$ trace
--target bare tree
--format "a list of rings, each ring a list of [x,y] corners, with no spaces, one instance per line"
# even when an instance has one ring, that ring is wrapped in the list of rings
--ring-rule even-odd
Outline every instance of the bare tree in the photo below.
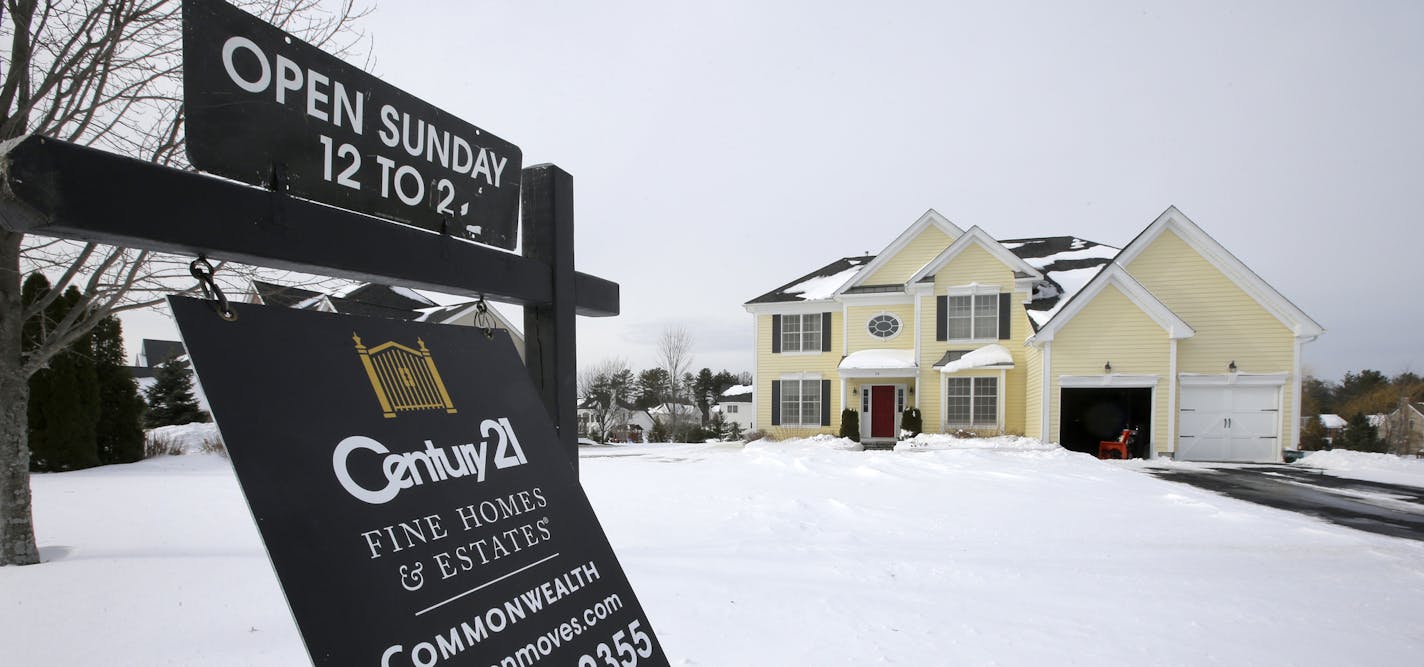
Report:
[[[580,409],[588,418],[582,421],[587,437],[604,442],[609,441],[611,433],[621,427],[626,429],[632,411],[626,407],[631,399],[633,390],[633,375],[624,359],[615,357],[606,359],[584,370],[578,378],[578,388],[580,399]]]
[[[669,379],[669,390],[663,401],[665,426],[674,440],[680,440],[685,433],[689,424],[692,420],[692,415],[684,412],[684,400],[689,394],[690,388],[684,378],[691,366],[692,360],[693,336],[682,326],[673,326],[664,329],[659,338],[658,347],[658,360],[661,369],[667,372]]]
[[[40,134],[90,146],[185,169],[181,69],[181,3],[177,0],[4,0],[0,10],[0,77],[0,142]],[[173,279],[188,276],[185,260],[142,251],[36,237],[0,230],[0,565],[36,564],[39,556],[33,534],[27,434],[28,378],[110,314],[157,305],[165,294],[177,291]],[[352,0],[283,0],[238,0],[235,4],[331,52],[348,57],[364,41],[353,25],[369,11]],[[22,323],[46,307],[72,284],[82,292],[80,304],[36,341],[21,342]],[[38,271],[49,277],[54,288],[33,303],[21,303],[22,276]],[[3,166],[4,144],[0,144],[0,170]]]

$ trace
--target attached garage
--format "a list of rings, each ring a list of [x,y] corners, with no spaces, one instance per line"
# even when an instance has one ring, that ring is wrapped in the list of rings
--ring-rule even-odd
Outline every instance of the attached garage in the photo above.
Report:
[[[1270,376],[1250,378],[1240,383],[1232,375],[1204,378],[1183,378],[1179,403],[1179,436],[1175,458],[1179,460],[1200,461],[1274,462],[1281,461],[1280,419],[1281,415],[1281,386],[1285,377]]]
[[[1113,387],[1077,388],[1063,387],[1061,397],[1061,422],[1060,443],[1066,449],[1098,455],[1100,442],[1119,439],[1124,429],[1137,429],[1137,435],[1129,450],[1129,458],[1143,458],[1151,455],[1153,389],[1149,387]]]

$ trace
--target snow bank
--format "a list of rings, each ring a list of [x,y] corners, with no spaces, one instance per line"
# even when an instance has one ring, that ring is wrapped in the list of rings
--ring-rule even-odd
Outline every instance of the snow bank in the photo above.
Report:
[[[796,438],[780,440],[761,439],[746,444],[746,448],[751,450],[772,449],[784,451],[813,450],[863,451],[863,445],[850,439],[825,434],[821,434],[808,438]]]
[[[221,441],[216,423],[209,423],[192,423],[180,425],[165,426],[147,430],[146,437],[150,439],[165,439],[175,443],[181,447],[181,452],[186,454],[202,452],[204,441]]]
[[[1406,458],[1395,455],[1341,450],[1311,452],[1294,464],[1316,468],[1336,476],[1367,481],[1424,487],[1424,459]]]
[[[922,433],[910,439],[898,442],[895,447],[895,451],[938,451],[956,449],[986,449],[1010,451],[1053,451],[1071,454],[1056,444],[1045,444],[1037,440],[1020,436],[999,436],[983,438],[965,438],[952,435]]]

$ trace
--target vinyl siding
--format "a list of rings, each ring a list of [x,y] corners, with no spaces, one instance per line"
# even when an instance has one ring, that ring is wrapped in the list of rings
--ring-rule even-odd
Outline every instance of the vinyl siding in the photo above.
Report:
[[[1114,374],[1159,376],[1155,389],[1151,439],[1158,452],[1168,451],[1168,422],[1173,410],[1167,399],[1170,376],[1170,340],[1165,330],[1133,303],[1114,285],[1108,285],[1074,317],[1059,330],[1052,343],[1050,398],[1050,433],[1044,435],[1044,441],[1057,442],[1060,437],[1059,425],[1062,419],[1060,377],[1065,376],[1103,376],[1105,363],[1110,362]]]
[[[827,302],[824,309],[832,313],[831,321],[833,349],[829,352],[801,353],[772,353],[772,315],[757,315],[757,348],[756,391],[757,400],[756,423],[769,433],[781,438],[806,437],[821,433],[837,433],[839,428],[840,396],[837,368],[843,353],[840,304]],[[809,373],[831,381],[830,402],[832,425],[823,427],[782,428],[771,424],[771,383],[785,374]]]
[[[1000,390],[1004,395],[1003,430],[1012,433],[1025,433],[1026,395],[1028,374],[1024,341],[1033,329],[1021,303],[1029,296],[1023,292],[1013,293],[1010,302],[1010,339],[966,342],[936,341],[936,295],[944,295],[951,287],[961,287],[974,283],[999,286],[1001,292],[1014,289],[1014,277],[1012,269],[975,242],[967,246],[936,273],[934,294],[921,297],[922,318],[920,323],[921,349],[919,364],[921,369],[920,386],[916,399],[923,416],[925,432],[942,432],[945,428],[943,421],[944,392],[940,372],[932,367],[948,350],[970,351],[989,344],[998,344],[1010,351],[1015,367],[1007,372]],[[958,376],[998,376],[998,370],[984,371],[963,371]]]
[[[913,350],[914,346],[914,304],[861,306],[846,307],[847,337],[849,344],[846,353],[872,348]],[[882,313],[887,313],[898,317],[901,323],[901,329],[895,337],[888,339],[878,338],[870,335],[867,324],[871,318]]]
[[[931,224],[924,229],[902,249],[860,284],[871,285],[903,284],[915,273],[952,243],[953,240],[937,227]]]
[[[1026,437],[1041,439],[1042,399],[1042,352],[1038,347],[1024,347],[1025,367],[1025,402],[1023,430]]]
[[[1184,373],[1224,374],[1233,360],[1241,373],[1291,373],[1294,368],[1294,336],[1286,326],[1172,230],[1167,228],[1127,266],[1128,272],[1195,330],[1195,336],[1180,341],[1178,349],[1178,371]],[[1284,445],[1293,447],[1295,443],[1288,441],[1294,422],[1293,395],[1299,385],[1299,378],[1289,377],[1282,389],[1280,433]]]

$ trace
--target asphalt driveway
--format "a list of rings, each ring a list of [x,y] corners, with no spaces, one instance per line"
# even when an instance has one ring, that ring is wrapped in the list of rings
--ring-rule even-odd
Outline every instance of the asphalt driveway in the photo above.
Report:
[[[1205,468],[1147,468],[1148,472],[1162,479],[1188,484],[1242,500],[1301,513],[1353,528],[1391,536],[1424,541],[1424,488],[1349,479],[1325,474],[1316,469],[1284,464],[1222,464]]]

